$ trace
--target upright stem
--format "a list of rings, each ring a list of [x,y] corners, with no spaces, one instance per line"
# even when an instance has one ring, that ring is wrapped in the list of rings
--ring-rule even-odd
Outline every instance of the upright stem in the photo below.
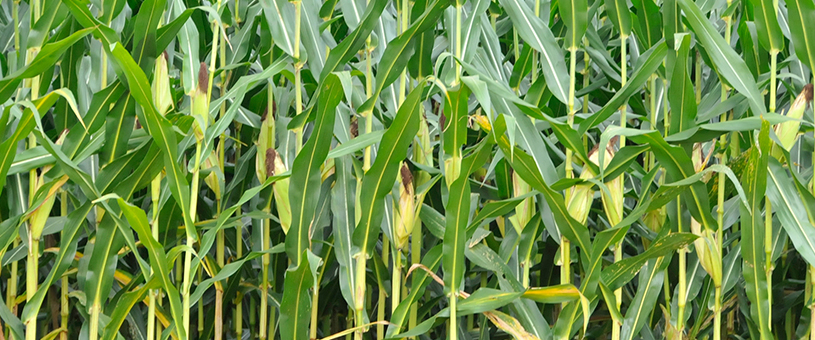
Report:
[[[677,328],[681,335],[684,333],[684,320],[685,322],[684,312],[686,304],[686,257],[687,249],[683,247],[678,250],[679,257],[678,294],[677,307],[678,305],[677,322]],[[678,198],[676,203],[677,207],[677,214],[678,232],[683,232],[682,221],[682,217],[681,202]]]
[[[627,81],[627,35],[621,34],[621,59],[620,63],[621,67],[621,86],[625,85]],[[618,340],[620,337],[622,320],[614,320],[612,331],[612,340]],[[617,262],[622,260],[622,241],[620,241],[614,245],[614,261]],[[624,129],[626,126],[626,115],[627,111],[626,104],[623,104],[620,108],[620,126]],[[621,307],[622,297],[622,290],[621,288],[614,291],[618,311]],[[626,139],[625,135],[619,135],[619,147],[621,148],[626,144]],[[623,180],[619,181],[619,191],[624,193],[624,173],[623,176]],[[620,206],[618,211],[622,211]]]
[[[815,340],[815,303],[809,304],[810,312],[810,319],[809,336],[810,340]],[[810,295],[810,300],[815,290],[815,266],[809,265],[809,283],[811,288]]]
[[[378,289],[377,314],[377,320],[385,320],[386,302],[386,295],[383,289]],[[389,260],[390,244],[388,240],[387,236],[383,236],[382,250],[382,254],[381,256],[383,263],[387,264]],[[380,340],[384,338],[384,324],[377,324],[376,328],[377,332],[376,338]]]
[[[157,175],[151,182],[152,208],[153,206],[151,229],[152,237],[158,240],[159,229],[159,205],[160,195],[161,175]],[[156,308],[156,300],[159,293],[160,295],[160,290],[155,289],[150,292],[148,297],[149,303],[148,309],[147,332],[147,340],[152,340],[156,338],[156,318],[155,314]],[[152,268],[151,270],[151,276],[152,274]]]
[[[772,206],[769,197],[765,197],[765,233],[764,237],[765,263],[765,269],[768,289],[768,303],[771,307],[773,302],[772,283],[772,274],[774,265],[772,257],[773,242]],[[770,91],[769,110],[771,114],[776,112],[777,65],[777,56],[779,51],[774,49],[770,51],[771,57],[770,82]],[[768,319],[772,319],[772,311],[770,307]],[[770,323],[767,328],[772,329],[772,323]]]
[[[717,222],[718,226],[716,237],[717,247],[719,256],[718,260],[721,266],[723,250],[722,239],[723,241],[724,217],[725,185],[725,173],[719,173],[718,180]],[[721,340],[721,312],[722,307],[721,292],[721,281],[714,282],[715,286],[714,307],[714,329],[713,340]],[[721,151],[718,156],[719,160],[719,164],[725,165],[727,162],[727,154],[726,152],[727,136],[723,134],[719,139],[719,146]],[[725,41],[729,44],[731,40],[731,17],[728,15],[723,18],[726,24],[725,35]],[[728,96],[728,89],[726,85],[722,84],[721,102],[724,102]],[[727,113],[723,113],[720,118],[722,122],[727,120]],[[732,0],[727,0],[728,6],[731,4]]]
[[[60,340],[67,340],[68,321],[70,313],[70,307],[68,297],[68,279],[67,275],[61,275],[60,307],[61,325]],[[67,192],[63,190],[60,194],[60,216],[68,216],[68,201]]]
[[[190,324],[190,305],[191,307],[190,294],[193,273],[191,271],[192,255],[194,243],[194,239],[190,230],[187,230],[186,245],[191,248],[185,252],[184,273],[184,282],[182,285],[182,302],[183,306],[182,315],[185,333],[189,336]],[[199,176],[201,160],[201,151],[202,145],[201,141],[196,141],[196,148],[195,161],[192,175],[190,201],[190,207],[189,211],[190,217],[194,221],[197,215],[197,208]]]
[[[30,301],[38,287],[38,276],[39,266],[38,262],[39,252],[39,239],[31,237],[31,233],[29,231],[29,240],[28,255],[26,273],[26,290],[27,292],[26,301]],[[37,326],[36,317],[32,317],[26,324],[26,340],[37,340]]]
[[[267,253],[262,256],[261,288],[259,336],[261,340],[267,339],[268,307],[268,301],[269,279],[268,279],[270,259],[270,254]],[[261,249],[268,249],[270,245],[270,219],[263,219],[263,235]],[[271,196],[269,201],[263,211],[268,214],[270,213]]]
[[[242,339],[243,329],[242,311],[243,305],[242,298],[237,300],[234,312],[233,321],[235,328],[236,339]],[[236,247],[236,258],[242,258],[243,252],[243,241],[242,237],[243,233],[243,224],[239,222],[236,231],[236,237],[235,241]],[[235,164],[241,158],[241,147],[240,143],[236,143],[236,147]],[[236,138],[240,140],[240,130],[241,126],[238,122],[236,126]],[[235,211],[239,221],[242,213],[240,208]]]
[[[298,117],[302,112],[302,100],[301,77],[301,71],[303,64],[300,59],[300,55],[299,51],[300,47],[301,6],[301,0],[295,0],[293,3],[295,7],[295,24],[294,57],[295,95],[295,110]],[[296,152],[298,152],[302,149],[303,141],[303,128],[302,126],[295,129],[296,140],[295,144],[296,148]]]

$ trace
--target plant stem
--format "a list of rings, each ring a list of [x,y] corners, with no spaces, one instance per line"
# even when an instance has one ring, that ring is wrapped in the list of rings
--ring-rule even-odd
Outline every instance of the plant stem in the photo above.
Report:
[[[190,297],[190,292],[192,284],[192,277],[191,268],[194,239],[190,230],[186,230],[187,236],[186,243],[189,248],[185,253],[184,272],[184,282],[182,285],[182,308],[183,326],[186,334],[189,338],[190,322],[190,308],[191,304]],[[201,155],[202,141],[196,141],[196,151],[191,183],[190,206],[189,213],[194,223],[197,216],[198,187],[201,159]]]
[[[159,207],[160,195],[161,175],[157,175],[151,182],[152,210],[153,208],[151,228],[152,237],[158,240],[159,226]],[[147,340],[154,340],[157,334],[155,325],[156,318],[155,314],[156,308],[156,299],[161,290],[155,289],[150,292],[148,297],[149,303],[148,309]]]
[[[242,309],[243,307],[242,298],[237,300],[234,312],[233,321],[235,328],[236,339],[242,339],[243,330]],[[236,231],[235,247],[236,249],[236,257],[241,258],[243,254],[243,241],[242,237],[243,233],[243,224],[239,222]],[[241,156],[241,143],[234,144],[236,149],[235,154],[235,163],[237,163]],[[236,137],[239,141],[240,137],[241,124],[237,122],[236,127]],[[241,209],[239,208],[235,213],[239,221],[240,220],[241,214]]]
[[[267,338],[268,310],[268,306],[269,274],[270,254],[267,253],[262,256],[261,288],[260,313],[259,338],[263,340]],[[263,235],[261,249],[265,250],[269,248],[271,240],[270,239],[270,229],[271,219],[263,219]],[[263,210],[266,214],[270,214],[271,200],[271,196]]]
[[[773,242],[772,206],[769,198],[765,196],[765,233],[764,237],[765,259],[765,271],[767,283],[767,299],[769,306],[772,306],[773,301],[772,282],[772,275],[774,263],[772,258]],[[771,320],[772,314],[771,307],[768,316],[768,320]],[[772,331],[772,322],[768,326]]]
[[[300,50],[301,24],[301,0],[292,1],[295,7],[295,32],[293,57],[295,62],[294,66],[295,88],[295,107],[296,115],[299,116],[302,112],[302,98],[301,71],[303,64],[300,58],[299,48]],[[303,125],[295,129],[296,140],[295,145],[297,154],[302,149],[303,141]]]
[[[815,303],[809,304],[810,312],[810,323],[809,332],[810,340],[815,340]],[[811,288],[810,295],[810,300],[813,294],[812,291],[815,291],[815,275],[815,266],[809,265],[809,284]]]
[[[378,289],[377,312],[377,320],[385,321],[386,301],[386,295],[383,289]],[[390,244],[387,236],[383,236],[382,250],[382,254],[381,256],[383,263],[387,264],[389,260]],[[379,323],[381,324],[377,324],[376,332],[377,330],[376,338],[380,340],[384,338],[384,324]]]
[[[678,250],[679,258],[678,289],[678,295],[677,304],[678,308],[677,319],[677,329],[680,334],[684,334],[684,320],[685,322],[684,312],[686,304],[686,257],[687,249],[683,247]],[[678,232],[683,232],[681,202],[678,198],[676,203],[677,207],[677,216]]]
[[[29,240],[28,255],[26,273],[26,301],[30,301],[38,287],[38,279],[39,263],[38,259],[39,255],[39,239],[32,237],[29,231]],[[26,323],[26,340],[37,340],[37,318],[35,316]]]
[[[621,34],[621,59],[620,63],[621,69],[621,86],[625,85],[627,81],[627,35]],[[618,340],[620,336],[622,320],[613,320],[612,337],[613,340]],[[614,262],[622,261],[622,240],[614,245]],[[626,115],[627,111],[626,104],[623,104],[620,108],[620,125],[622,128],[626,128]],[[622,297],[622,290],[621,288],[614,291],[617,307],[618,311],[621,307]],[[625,135],[619,135],[619,148],[621,149],[625,145],[626,141]],[[624,192],[625,175],[622,173],[623,179],[619,182],[620,188],[620,192]],[[622,207],[616,207],[618,211],[622,211]]]

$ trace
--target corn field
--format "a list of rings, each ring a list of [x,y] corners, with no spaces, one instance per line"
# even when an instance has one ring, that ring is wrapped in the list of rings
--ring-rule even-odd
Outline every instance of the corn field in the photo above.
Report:
[[[815,116],[811,107],[815,64],[815,1],[805,0],[1,0],[0,17],[0,340],[375,339],[617,339],[815,339]]]

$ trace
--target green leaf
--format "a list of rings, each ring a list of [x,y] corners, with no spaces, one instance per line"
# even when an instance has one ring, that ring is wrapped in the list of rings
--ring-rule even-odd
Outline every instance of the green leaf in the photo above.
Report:
[[[280,316],[280,324],[286,326],[280,328],[281,336],[282,339],[305,340],[309,339],[308,332],[308,328],[311,311],[311,297],[309,291],[313,284],[313,276],[310,270],[310,266],[309,261],[300,261],[299,265],[291,269],[287,270],[284,283],[284,293],[281,301]],[[307,257],[308,249],[299,258]]]
[[[583,134],[591,128],[599,124],[607,119],[623,105],[627,102],[632,95],[639,90],[652,75],[662,64],[667,52],[667,47],[664,41],[655,45],[640,56],[639,60],[645,60],[638,65],[637,69],[626,83],[603,107],[603,108],[584,120],[579,124],[578,133]]]
[[[470,196],[471,191],[470,186],[469,175],[485,164],[491,152],[491,138],[486,137],[472,154],[461,161],[461,172],[458,178],[452,184],[449,189],[449,195],[445,211],[445,219],[446,223],[443,244],[444,253],[443,258],[444,280],[446,286],[450,288],[453,293],[457,293],[460,288],[465,270],[464,263],[464,257],[467,238],[466,229],[469,223],[471,201]]]
[[[772,53],[775,51],[780,51],[784,49],[784,38],[781,31],[776,13],[777,5],[773,0],[749,0],[754,9],[754,17],[756,24],[759,41],[764,48]]]
[[[808,263],[815,263],[815,227],[811,222],[807,209],[801,196],[794,194],[800,192],[795,190],[797,184],[793,184],[794,179],[790,178],[787,174],[787,172],[774,157],[769,162],[767,193],[767,197],[771,200],[773,210],[784,228],[790,236],[790,239],[798,252]]]
[[[112,340],[120,336],[118,331],[128,316],[129,316],[132,309],[137,303],[143,301],[149,291],[158,287],[160,281],[158,277],[154,277],[143,285],[139,287],[134,291],[130,291],[121,296],[117,302],[114,310],[110,317],[110,320],[105,327],[104,335],[102,336],[102,340]]]
[[[182,320],[182,307],[179,294],[174,284],[170,280],[170,272],[172,269],[172,263],[168,261],[163,245],[153,237],[151,227],[143,210],[127,202],[123,198],[118,198],[117,202],[129,224],[137,233],[141,242],[147,249],[149,254],[150,266],[153,271],[151,282],[156,278],[158,283],[166,293],[169,300],[171,314],[174,320]],[[184,330],[180,326],[175,329],[183,336]]]
[[[566,43],[567,49],[575,49],[579,46],[587,28],[588,22],[588,0],[573,0],[566,3],[561,3],[558,7],[561,15],[568,30],[566,37]]]
[[[771,322],[769,317],[770,307],[768,300],[767,280],[765,268],[764,238],[769,236],[765,234],[764,218],[761,212],[761,206],[764,200],[767,186],[770,144],[769,133],[769,125],[765,120],[758,137],[758,150],[754,147],[749,157],[749,166],[742,177],[749,204],[749,208],[741,203],[740,208],[740,220],[742,232],[740,243],[744,260],[743,271],[746,285],[745,290],[750,303],[750,315],[754,323],[758,325],[762,338],[772,339],[770,328]]]
[[[605,0],[604,3],[607,17],[611,20],[614,26],[620,33],[622,37],[628,37],[631,33],[631,19],[630,10],[628,7],[627,0]]]
[[[448,157],[456,157],[461,155],[461,147],[466,143],[468,119],[468,104],[470,93],[469,88],[462,84],[457,90],[447,92],[444,104],[444,113],[446,117],[443,128],[443,148]]]
[[[523,293],[522,297],[541,303],[552,304],[562,303],[579,300],[581,293],[573,284],[562,284],[558,285],[545,287],[534,287],[529,289]]]
[[[789,15],[788,22],[791,36],[797,57],[812,70],[815,69],[815,26],[815,3],[805,0],[786,0]]]
[[[322,84],[323,90],[316,110],[317,118],[311,136],[302,148],[295,159],[292,168],[298,170],[292,173],[289,195],[291,204],[292,218],[291,227],[286,237],[286,250],[295,265],[299,265],[303,251],[310,246],[309,232],[312,226],[321,192],[321,166],[325,161],[333,139],[333,133],[336,108],[343,96],[342,88],[339,78],[333,73],[327,77]]]
[[[388,3],[385,1],[375,1],[370,3],[366,10],[362,20],[357,28],[352,32],[335,47],[331,49],[327,57],[325,65],[320,75],[320,79],[326,78],[329,73],[336,71],[356,55],[358,51],[362,48],[374,27],[378,22],[383,10]]]
[[[685,33],[681,35],[681,39],[677,47],[675,58],[669,58],[672,62],[673,66],[670,74],[670,82],[668,92],[668,100],[671,108],[670,123],[670,128],[668,134],[672,135],[686,130],[694,126],[697,113],[697,105],[688,67],[688,60],[690,49],[690,34]]]
[[[548,86],[557,99],[565,104],[568,103],[568,94],[569,82],[568,69],[565,63],[562,51],[559,47],[552,32],[532,11],[524,1],[518,0],[498,0],[512,21],[517,32],[524,40],[528,44],[541,54],[541,67]]]
[[[634,26],[635,35],[641,42],[644,47],[649,49],[656,44],[663,37],[662,33],[663,25],[660,13],[660,9],[653,0],[633,0],[632,2],[637,12],[635,20],[638,25]],[[664,36],[670,38],[674,35],[666,35]]]
[[[16,91],[17,87],[22,80],[36,76],[50,68],[62,57],[63,53],[84,37],[91,33],[92,29],[86,28],[77,31],[64,39],[44,45],[31,62],[26,66],[8,75],[0,80],[0,102],[4,102],[10,98],[12,94]]]
[[[373,164],[363,177],[360,191],[359,206],[362,210],[360,218],[353,235],[354,245],[360,249],[363,254],[368,254],[372,251],[379,233],[384,207],[384,198],[391,190],[398,174],[399,164],[407,154],[407,149],[418,131],[421,111],[420,107],[425,85],[422,81],[410,93],[399,109],[392,123],[383,136]]]
[[[645,251],[635,256],[621,260],[607,267],[602,271],[601,278],[602,282],[612,291],[622,287],[636,275],[647,261],[653,258],[659,258],[672,255],[675,251],[692,243],[698,237],[690,233],[672,233],[658,239]]]
[[[754,115],[760,115],[766,112],[763,98],[743,59],[734,51],[708,20],[695,3],[690,0],[676,0],[685,14],[686,19],[701,45],[706,51],[717,71],[730,85],[747,98]]]
[[[641,272],[637,292],[630,306],[626,312],[621,329],[621,339],[633,340],[648,320],[655,306],[660,293],[663,287],[663,283],[665,278],[666,269],[670,263],[670,259],[660,258],[648,260]]]

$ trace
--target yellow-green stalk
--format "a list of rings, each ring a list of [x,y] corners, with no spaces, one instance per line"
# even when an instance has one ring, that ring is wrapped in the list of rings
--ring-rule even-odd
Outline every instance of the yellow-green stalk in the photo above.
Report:
[[[224,293],[222,285],[219,281],[216,287],[215,324],[214,328],[215,334],[215,340],[221,340],[223,337],[223,297]],[[219,230],[217,234],[216,259],[219,268],[223,268],[225,264],[225,230]],[[226,134],[224,131],[220,136],[217,149],[218,153],[217,157],[218,167],[222,175],[225,171],[225,146]],[[220,191],[220,185],[216,194],[216,218],[221,216],[222,211],[222,195]],[[220,65],[223,69],[226,65],[226,55],[225,48],[226,44],[220,44]],[[223,96],[226,91],[227,76],[222,71],[220,85],[220,95]],[[226,110],[226,102],[224,101],[220,105],[219,117],[223,118]]]
[[[28,247],[26,275],[26,301],[30,301],[36,292],[38,287],[39,257],[39,245],[46,222],[55,202],[57,193],[60,189],[68,180],[67,175],[63,175],[50,185],[44,199],[40,202],[38,207],[26,215],[28,222]],[[26,325],[26,330],[25,334],[26,340],[33,340],[37,339],[37,318],[36,315],[27,320],[22,320]],[[45,186],[46,182],[46,174],[54,165],[48,165],[42,168],[41,174],[34,178],[34,188],[32,188],[35,193]],[[61,145],[67,133],[67,129],[61,135],[56,143],[57,145]],[[35,197],[31,196],[30,201],[34,202]]]
[[[722,267],[723,244],[722,246],[724,223],[725,178],[725,174],[720,172],[718,176],[717,211],[717,220],[716,243],[718,254],[719,267]],[[721,340],[721,316],[722,308],[721,285],[720,279],[717,286],[714,281],[714,329],[713,340]],[[727,135],[722,135],[719,139],[719,144],[721,152],[718,154],[719,164],[727,164],[726,146],[727,142]],[[726,25],[725,32],[725,41],[730,45],[732,20],[729,14],[723,17]],[[721,102],[727,100],[729,89],[723,82],[722,85]],[[723,113],[719,119],[723,122],[727,120],[727,113]],[[727,0],[727,6],[731,6],[732,0]]]
[[[243,306],[243,296],[239,291],[235,304],[235,309],[233,315],[234,330],[237,338],[242,340],[243,328],[242,310]],[[235,240],[236,256],[239,260],[243,255],[243,241],[242,237],[243,233],[243,224],[239,223],[236,229],[236,236]],[[236,149],[235,154],[235,163],[236,165],[241,156],[241,144],[239,141],[240,137],[241,123],[236,123],[236,130],[235,134],[238,141],[235,146]],[[236,209],[236,215],[239,221],[241,219],[242,209]]]
[[[377,316],[377,320],[383,321],[385,320],[386,302],[385,304],[386,296],[384,289],[378,289]],[[382,251],[381,258],[384,263],[388,263],[389,259],[390,247],[390,243],[387,236],[383,236]],[[377,331],[376,339],[380,340],[384,339],[384,323],[379,323],[376,327],[376,333]]]
[[[357,255],[355,267],[356,285],[354,288],[354,306],[355,304],[354,316],[355,324],[358,329],[354,334],[354,340],[363,340],[363,334],[366,330],[364,326],[364,313],[366,309],[366,293],[367,287],[365,277],[367,270],[367,254],[363,251]],[[371,35],[366,38],[365,46],[366,80],[366,98],[371,99],[373,92],[372,53],[375,47],[371,45]],[[360,114],[365,121],[365,125],[364,134],[372,133],[373,123],[373,115],[372,110],[368,110]],[[372,146],[366,146],[363,152],[363,171],[366,173],[371,166],[371,160]],[[361,178],[357,178],[357,183],[355,200],[357,205],[359,204],[361,185]],[[359,222],[361,210],[356,208],[355,216],[355,220]]]
[[[172,99],[168,71],[168,57],[165,51],[161,57],[157,58],[154,68],[153,79],[151,86],[153,99],[157,109],[160,114],[165,115],[172,106]],[[159,206],[161,179],[163,175],[159,174],[152,180],[151,185],[152,206],[153,208],[151,228],[152,235],[157,241],[159,236]],[[147,332],[147,339],[152,340],[161,335],[156,327],[156,318],[155,314],[157,299],[161,290],[155,289],[150,292],[148,298],[149,304],[148,309]]]
[[[627,43],[628,35],[624,34],[621,34],[621,60],[620,64],[621,68],[621,86],[625,86],[627,79]],[[612,340],[618,340],[620,337],[620,333],[622,324],[622,320],[614,320],[612,331]],[[614,262],[622,261],[622,240],[614,245]],[[627,104],[623,104],[620,108],[620,125],[623,129],[627,126],[626,121]],[[618,311],[620,309],[622,300],[622,290],[621,288],[614,291]],[[618,211],[622,214],[623,204],[622,198],[615,205],[614,210]],[[617,186],[621,194],[624,192],[624,174],[620,176],[622,179]],[[626,139],[624,134],[619,137],[619,148],[625,147]]]
[[[198,85],[190,95],[191,99],[191,114],[194,119],[193,128],[196,139],[196,147],[191,185],[189,215],[194,223],[197,216],[197,204],[198,198],[200,169],[202,161],[201,156],[204,134],[209,124],[209,102],[207,96],[209,84],[209,77],[206,64],[203,61],[200,65],[198,75]],[[181,291],[182,295],[182,310],[183,326],[186,334],[189,334],[190,316],[190,291],[192,284],[192,276],[191,267],[194,239],[191,232],[187,229],[187,236],[186,243],[189,248],[185,254],[184,265],[184,280]]]
[[[428,124],[423,113],[420,117],[420,127],[417,136],[417,141],[413,149],[413,160],[417,163],[433,168],[433,148],[430,139]],[[411,234],[411,247],[410,252],[412,265],[421,263],[422,223],[418,212],[415,216],[414,227]],[[414,175],[414,187],[418,187],[430,180],[430,175],[422,171],[417,171]],[[409,330],[417,325],[418,309],[417,304],[413,304],[410,309],[410,313],[408,323]],[[418,281],[415,275],[412,280],[412,287],[418,287]],[[422,199],[417,199],[417,209],[421,209],[422,205]],[[421,106],[419,110],[424,110]]]
[[[293,56],[294,62],[294,73],[295,81],[294,85],[295,91],[295,107],[296,115],[299,116],[302,112],[302,104],[301,71],[303,67],[303,63],[300,59],[300,55],[301,19],[301,0],[293,0],[292,2],[295,7],[295,31]],[[301,126],[295,129],[296,140],[295,141],[296,152],[299,153],[303,144],[303,127]]]

